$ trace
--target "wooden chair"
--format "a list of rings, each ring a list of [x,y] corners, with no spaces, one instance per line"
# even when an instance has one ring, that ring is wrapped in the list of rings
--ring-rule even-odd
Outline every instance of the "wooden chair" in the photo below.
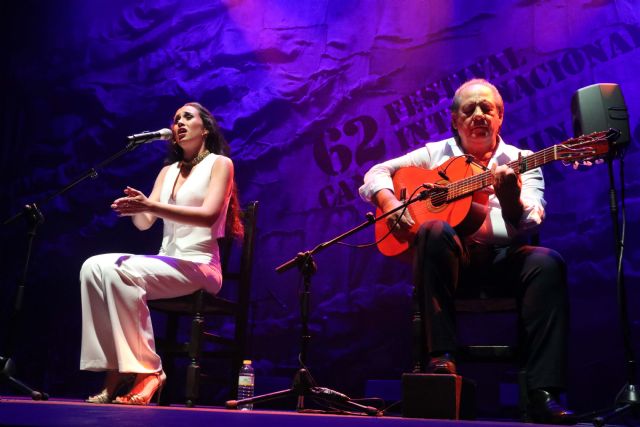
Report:
[[[474,317],[474,322],[482,324],[482,317],[495,315],[501,313],[510,313],[517,317],[516,325],[517,337],[513,342],[497,343],[486,343],[476,342],[459,344],[456,350],[456,362],[461,363],[506,363],[518,366],[517,378],[518,388],[518,411],[523,419],[527,419],[526,412],[528,397],[526,371],[523,367],[522,353],[524,333],[522,322],[518,314],[517,302],[515,298],[494,298],[482,294],[473,298],[456,299],[455,308],[458,317],[469,315]],[[412,325],[414,341],[413,350],[413,373],[425,372],[429,362],[429,358],[424,345],[425,341],[423,319],[416,290],[413,290],[413,302]]]
[[[456,362],[470,362],[510,363],[518,366],[517,378],[519,399],[518,404],[518,409],[522,418],[527,420],[527,414],[526,410],[528,402],[527,373],[524,367],[523,343],[525,334],[516,297],[491,297],[482,292],[472,297],[456,298],[455,303],[455,308],[457,315],[489,316],[501,313],[512,313],[516,320],[516,339],[509,343],[461,343],[456,350]],[[412,297],[413,311],[411,320],[414,343],[413,348],[413,373],[425,372],[428,363],[428,356],[425,350],[425,332],[419,294],[418,290],[414,288]],[[539,246],[539,235],[535,234],[530,237],[530,245]]]
[[[156,344],[163,361],[163,365],[170,382],[175,373],[175,362],[177,357],[188,357],[189,363],[186,368],[185,395],[186,406],[193,407],[200,396],[200,382],[208,377],[201,372],[201,359],[224,358],[231,360],[229,380],[230,395],[235,395],[238,371],[246,354],[246,349],[254,243],[256,231],[256,218],[258,202],[254,201],[241,213],[245,229],[242,242],[234,242],[232,238],[219,239],[223,276],[223,294],[228,294],[229,289],[236,281],[235,298],[224,298],[220,295],[215,296],[203,290],[181,297],[148,301],[149,308],[167,315],[165,338],[156,338]],[[233,336],[227,336],[207,330],[205,317],[224,316],[233,318],[234,328]],[[188,316],[190,320],[190,330],[187,342],[179,342],[178,334],[180,316]],[[234,267],[232,253],[239,253],[239,261]],[[212,343],[213,351],[205,348],[205,343]],[[161,404],[169,404],[166,399]]]
[[[475,363],[504,363],[513,365],[517,367],[518,401],[518,411],[522,420],[527,419],[528,390],[527,383],[527,373],[524,367],[524,342],[525,332],[516,298],[502,297],[490,297],[482,293],[473,299],[458,299],[455,303],[456,311],[459,318],[463,316],[473,316],[473,321],[482,324],[485,317],[496,316],[501,319],[502,313],[507,313],[508,317],[512,318],[511,322],[515,321],[515,336],[502,342],[485,343],[468,341],[458,346],[456,357],[462,363],[468,362]],[[485,321],[485,327],[491,322]]]

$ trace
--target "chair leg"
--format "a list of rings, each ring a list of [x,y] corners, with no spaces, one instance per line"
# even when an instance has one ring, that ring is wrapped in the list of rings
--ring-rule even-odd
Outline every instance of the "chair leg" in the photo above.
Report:
[[[167,318],[165,337],[166,345],[170,348],[177,345],[178,334],[179,316],[174,313],[168,313]],[[169,379],[174,378],[175,366],[175,356],[172,351],[166,351],[162,356],[162,363],[163,369]],[[169,406],[172,399],[172,393],[169,393],[170,389],[169,389],[161,394],[159,405],[164,406]]]
[[[518,380],[519,392],[518,407],[522,421],[527,422],[531,421],[528,414],[528,389],[529,391],[526,365],[526,355],[530,352],[526,346],[526,339],[527,333],[524,325],[524,321],[521,314],[522,312],[521,301],[518,301],[517,312],[518,312],[517,325],[517,355],[520,368],[518,372]]]
[[[187,406],[191,407],[195,405],[199,397],[200,369],[200,356],[202,348],[204,328],[204,317],[198,313],[192,318],[189,346],[188,352],[189,352],[190,363],[187,369],[185,389],[186,402]]]
[[[412,328],[412,336],[413,340],[412,353],[413,364],[412,371],[414,373],[419,373],[424,372],[426,365],[426,359],[424,329],[419,291],[414,287],[412,297],[412,314],[411,318]]]
[[[199,396],[200,366],[192,360],[186,370],[186,407],[194,407],[198,400]]]
[[[530,422],[527,410],[528,402],[528,393],[527,376],[527,372],[524,368],[518,371],[518,377],[519,393],[518,406],[521,417],[523,422]]]
[[[247,358],[246,349],[246,343],[248,324],[248,308],[239,310],[246,313],[244,314],[241,313],[236,316],[235,332],[234,330],[235,347],[231,359],[229,377],[229,385],[230,383],[228,399],[232,400],[237,398],[238,378],[238,373],[243,364],[243,360]]]

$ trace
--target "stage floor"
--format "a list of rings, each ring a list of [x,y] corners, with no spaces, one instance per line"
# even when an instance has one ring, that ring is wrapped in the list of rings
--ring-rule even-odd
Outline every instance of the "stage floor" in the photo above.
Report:
[[[64,399],[51,399],[47,401],[34,401],[28,398],[7,396],[0,398],[0,426],[116,426],[120,427],[161,426],[181,426],[199,427],[221,426],[262,427],[267,426],[290,427],[317,427],[331,425],[331,427],[411,427],[415,426],[428,427],[481,427],[485,426],[522,427],[523,423],[510,421],[465,421],[412,419],[390,416],[381,417],[298,413],[293,411],[256,410],[250,411],[237,411],[214,407],[187,408],[183,406],[164,407],[153,405],[142,407],[88,404],[78,400]],[[586,426],[591,424],[580,424]]]

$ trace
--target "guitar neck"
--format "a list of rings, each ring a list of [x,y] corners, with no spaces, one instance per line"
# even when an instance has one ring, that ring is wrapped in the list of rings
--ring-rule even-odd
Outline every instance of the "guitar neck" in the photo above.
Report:
[[[483,172],[455,182],[450,183],[446,186],[447,192],[447,202],[466,196],[476,191],[494,184],[495,180],[494,174],[489,170]],[[557,144],[525,157],[522,157],[507,164],[517,174],[521,174],[544,165],[552,161],[558,160],[557,151]]]

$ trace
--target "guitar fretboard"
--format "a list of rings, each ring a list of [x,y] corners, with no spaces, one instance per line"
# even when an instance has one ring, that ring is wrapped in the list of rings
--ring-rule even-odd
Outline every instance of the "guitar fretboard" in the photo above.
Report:
[[[608,152],[607,139],[607,132],[603,131],[568,140],[562,144],[551,146],[525,157],[522,157],[506,164],[518,175],[539,167],[556,160],[575,160],[593,155],[602,154]],[[489,169],[477,174],[448,184],[441,189],[436,190],[432,196],[435,205],[452,201],[466,196],[478,190],[494,184],[495,176]],[[605,144],[604,149],[601,145]]]

